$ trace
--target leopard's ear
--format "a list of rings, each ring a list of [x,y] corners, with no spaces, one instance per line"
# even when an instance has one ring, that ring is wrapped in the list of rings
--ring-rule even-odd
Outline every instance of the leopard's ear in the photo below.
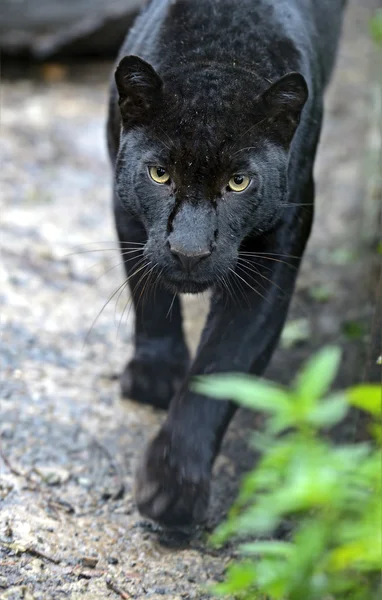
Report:
[[[152,66],[140,58],[132,55],[122,58],[115,72],[115,80],[119,96],[119,104],[121,112],[122,121],[125,127],[141,123],[148,119],[159,102],[161,97],[162,83],[161,79]]]
[[[303,108],[308,98],[308,87],[305,79],[301,73],[293,72],[282,77],[274,83],[262,94],[261,98],[263,109],[268,117],[272,120],[277,131],[286,143],[290,143],[300,120],[300,116]]]

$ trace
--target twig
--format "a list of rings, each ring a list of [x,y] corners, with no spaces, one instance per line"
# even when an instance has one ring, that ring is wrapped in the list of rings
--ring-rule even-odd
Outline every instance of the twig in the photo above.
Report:
[[[37,491],[35,490],[42,491],[39,482],[33,479],[30,472],[25,472],[21,471],[12,464],[9,459],[5,454],[0,443],[0,456],[4,463],[7,467],[11,473],[26,480],[31,487],[32,491]]]
[[[105,570],[85,569],[80,569],[80,570],[77,568],[72,570],[72,574],[76,575],[78,578],[91,579],[94,577],[101,577],[105,574]]]
[[[10,462],[8,458],[5,454],[2,448],[1,443],[0,446],[0,456],[4,463],[11,473],[12,473],[17,476],[26,478],[29,481],[27,476],[14,467]]]
[[[62,500],[58,498],[55,498],[48,501],[48,506],[54,510],[59,509],[68,514],[74,514],[75,512],[75,508],[68,502],[64,500]]]
[[[123,590],[117,585],[112,581],[110,577],[106,577],[106,583],[107,587],[116,593],[121,598],[124,600],[131,600],[131,595],[127,593],[127,592]]]
[[[0,539],[0,544],[9,549],[17,553],[26,553],[46,560],[55,564],[59,564],[61,561],[51,556],[31,545],[25,546],[20,545],[14,542],[7,542]]]
[[[39,492],[47,504],[53,511],[58,518],[59,514],[57,508],[60,508],[69,514],[71,513],[75,513],[75,510],[68,502],[64,501],[57,497],[50,491],[48,496],[41,486],[41,483],[32,477],[30,472],[24,472],[13,466],[9,459],[5,454],[0,443],[0,456],[4,463],[11,473],[19,477],[23,477],[30,487],[28,489]]]
[[[57,559],[43,552],[32,546],[27,549],[27,552],[33,555],[44,559],[55,564],[59,564],[61,562],[60,559]]]

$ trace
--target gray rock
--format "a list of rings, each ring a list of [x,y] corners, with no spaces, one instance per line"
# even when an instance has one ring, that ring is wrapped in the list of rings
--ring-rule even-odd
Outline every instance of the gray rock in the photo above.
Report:
[[[143,4],[143,0],[67,0],[63,2],[59,0],[1,0],[0,5],[0,49],[12,55],[27,54],[40,58],[44,58],[54,55],[72,55],[89,54],[101,56],[115,54],[136,13]]]

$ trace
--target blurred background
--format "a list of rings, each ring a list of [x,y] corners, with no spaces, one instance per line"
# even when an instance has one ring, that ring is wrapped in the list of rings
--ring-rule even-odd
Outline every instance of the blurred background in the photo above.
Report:
[[[132,316],[127,297],[117,295],[102,309],[121,282],[123,274],[114,233],[111,210],[111,172],[106,153],[105,126],[108,86],[116,53],[142,2],[131,0],[33,0],[0,0],[1,100],[1,283],[0,510],[0,591],[4,598],[114,598],[106,577],[114,577],[132,597],[201,598],[199,585],[218,579],[232,554],[229,548],[217,554],[204,547],[202,533],[180,551],[171,538],[162,539],[162,545],[135,512],[132,490],[135,461],[163,418],[163,413],[120,400],[117,376],[132,353]],[[342,388],[360,381],[380,381],[381,325],[381,105],[382,55],[371,21],[381,3],[377,0],[349,1],[335,74],[327,96],[325,122],[316,169],[316,219],[285,330],[266,376],[288,384],[299,367],[316,349],[332,343],[342,346],[343,358],[336,385]],[[219,521],[233,499],[239,478],[254,461],[246,442],[254,421],[241,411],[230,428],[217,463],[209,527]],[[191,348],[195,348],[206,310],[207,298],[184,298],[187,333]],[[340,438],[353,439],[363,430],[355,417],[338,432]]]
[[[90,56],[102,58],[114,57],[127,31],[141,7],[145,4],[144,0],[109,0],[105,2],[101,0],[67,0],[63,2],[58,0],[2,0],[0,4],[0,24],[1,48],[4,53],[11,56],[43,60],[54,56],[65,59],[69,57]]]

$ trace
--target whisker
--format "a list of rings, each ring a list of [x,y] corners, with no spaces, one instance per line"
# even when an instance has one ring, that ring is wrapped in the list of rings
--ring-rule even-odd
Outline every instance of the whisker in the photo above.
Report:
[[[97,282],[100,278],[119,266],[123,265],[133,260],[137,260],[138,256],[134,256],[129,258],[130,259],[125,259],[103,272],[100,276],[96,278]],[[99,265],[99,262],[96,263],[86,268],[87,271]],[[122,254],[123,257],[126,254]]]
[[[98,276],[95,280],[96,282],[100,280],[101,278],[120,266],[125,264],[133,260],[137,260],[137,255],[133,256],[128,259],[124,259],[124,260],[109,268]],[[86,268],[86,271],[90,271],[89,270],[94,268],[99,265],[99,262],[96,263]],[[120,256],[125,256],[131,253],[129,252],[125,252],[120,254],[122,255]],[[130,252],[137,252],[137,250],[134,250]]]
[[[78,247],[80,248],[84,246],[87,246],[95,244],[114,244],[114,243],[119,246],[120,245],[145,245],[146,242],[130,241],[123,241],[117,240],[113,239],[115,240],[103,240],[101,241],[99,240],[76,245],[73,247]]]
[[[144,246],[147,242],[127,241],[122,241],[113,239],[115,240],[108,240],[87,242],[82,244],[77,244],[71,247],[80,249],[86,247],[94,245],[109,245],[114,247],[118,249],[122,246]]]
[[[120,317],[116,333],[116,338],[118,341],[121,326],[122,324],[123,318],[125,314],[127,308],[129,307],[129,309],[126,318],[126,322],[129,317],[130,312],[132,304],[133,304],[133,299],[132,295],[129,295],[124,305],[124,307]]]
[[[260,272],[260,270],[256,269],[256,274],[263,278],[264,279],[269,282],[278,289],[286,296],[286,292],[277,284],[272,280],[267,277]],[[242,269],[246,269],[249,273],[253,273],[253,271],[248,266],[244,265],[239,265]],[[267,288],[263,287],[264,291],[265,290]],[[257,281],[255,278],[253,280]]]
[[[143,300],[142,299],[143,304],[150,299],[150,293],[152,290],[153,286],[151,282],[155,274],[155,269],[158,265],[158,263],[156,263],[151,270],[148,275],[148,278],[144,289],[144,293]]]
[[[248,266],[238,263],[236,268],[239,268],[243,270],[245,275],[246,274],[251,273],[251,276],[252,274],[259,275],[261,278],[262,276],[259,270],[255,267],[254,268],[254,269],[248,267]],[[259,285],[260,285],[262,289],[266,292],[267,290],[263,282],[259,281],[259,280],[252,276],[253,281],[254,281]],[[272,280],[267,280],[270,281]]]
[[[235,285],[234,285],[232,280],[228,274],[227,279],[227,285],[229,292],[231,300],[232,299],[234,306],[236,305],[240,310],[241,306],[240,297],[237,296],[236,291]],[[248,300],[247,296],[243,290],[243,288],[241,283],[240,281],[236,284],[238,287],[241,295],[246,301],[248,304]]]
[[[286,254],[279,253],[265,252],[261,252],[243,251],[239,251],[239,254],[242,254],[254,256],[274,256],[292,258],[301,258],[301,256]]]
[[[147,277],[147,278],[143,287],[140,293],[140,295],[137,302],[137,307],[142,297],[142,304],[144,304],[144,295],[145,289],[147,285],[153,270],[155,269],[158,263],[154,264],[149,271],[145,273],[145,277]],[[142,278],[143,280],[143,275]]]
[[[155,282],[153,286],[154,303],[155,301],[156,303],[156,295],[158,286],[160,282],[160,279],[164,271],[164,266],[158,273],[157,271]]]
[[[129,281],[129,277],[126,281],[126,286],[123,288],[121,290],[117,298],[114,311],[114,323],[116,326],[117,316],[117,312],[120,299],[122,294],[126,288]],[[143,256],[137,263],[135,266],[136,268],[140,267],[143,263],[145,259]],[[136,258],[135,256],[134,259]]]
[[[242,281],[253,291],[265,300],[269,302],[269,299],[265,297],[257,290],[253,287],[242,277],[235,271],[231,268],[228,269],[234,274]]]
[[[299,203],[287,202],[289,203],[283,203],[279,205],[281,206],[308,206],[313,207],[313,203]]]
[[[223,272],[219,269],[217,273],[217,278],[220,285],[223,291],[227,292],[227,296],[232,298],[230,289],[228,287],[224,272]],[[227,299],[226,297],[226,301],[227,303]]]
[[[302,314],[306,315],[307,313],[307,309],[303,302],[299,299],[299,295],[294,293],[293,300],[296,306],[300,309]],[[289,296],[288,295],[278,284],[264,275],[257,269],[256,270],[256,274],[260,275],[262,278],[268,281],[274,286],[281,291],[284,296],[285,297]],[[246,267],[250,272],[250,267],[247,267],[246,265],[240,264],[241,268]],[[240,257],[238,262],[243,260]],[[250,262],[251,266],[256,266],[251,263]],[[262,268],[264,268],[264,265],[261,265]],[[255,277],[253,279],[256,281]]]
[[[122,293],[126,290],[128,286],[128,282],[126,281],[120,292],[116,301],[114,312],[114,325],[116,328],[117,324],[117,312],[118,306]],[[127,307],[132,301],[132,297],[129,295],[124,305],[124,306],[118,325],[116,332],[116,340],[118,340],[120,328],[123,317],[124,314]]]
[[[223,290],[229,294],[226,294],[225,309],[230,299],[235,303],[235,298],[233,298],[231,290],[228,284],[229,283],[229,279],[224,275],[223,275],[219,277],[219,281],[221,281],[223,285]]]
[[[136,259],[136,257],[132,257],[132,258],[126,260],[118,263],[115,265],[109,268],[96,278],[95,281],[99,281],[101,278],[120,266],[126,264],[126,263]],[[98,266],[99,263],[95,263],[86,269],[87,271],[97,266]]]
[[[177,295],[177,293],[175,292],[172,298],[172,300],[170,304],[170,306],[166,315],[166,320],[170,315],[170,321],[171,319],[171,315],[174,302]]]
[[[234,305],[237,305],[240,309],[240,297],[239,299],[236,293],[235,287],[232,281],[231,276],[232,275],[228,274],[223,276],[223,281],[225,281],[228,292],[231,299]]]
[[[226,292],[226,302],[225,307],[230,299],[235,307],[241,308],[240,298],[237,297],[235,286],[234,286],[229,274],[226,275],[224,271],[222,273],[219,269],[218,276],[218,281],[222,284],[222,289]],[[241,288],[240,282],[238,282],[239,288],[241,293],[248,302],[248,300],[246,296]]]
[[[102,313],[107,306],[110,302],[115,296],[121,288],[122,287],[128,282],[131,277],[137,274],[146,265],[143,265],[143,267],[141,267],[137,270],[131,275],[116,289],[103,306],[94,320],[87,334],[86,334],[83,346],[84,347],[88,340],[90,334],[95,324]]]
[[[68,257],[69,256],[78,255],[97,252],[117,252],[121,250],[118,246],[114,248],[105,248],[97,249],[83,250],[76,252],[72,252],[65,255],[64,254],[64,258]],[[129,249],[127,250],[123,249],[126,254],[134,252],[142,251],[142,247],[138,247],[140,248],[135,248]]]
[[[284,264],[289,267],[293,269],[297,270],[298,267],[286,261],[282,260],[272,257],[264,255],[257,255],[253,253],[244,253],[240,252],[239,255],[243,255],[242,254],[261,259],[276,262],[282,264]],[[298,258],[300,257],[296,257],[294,258]]]
[[[246,147],[239,150],[235,152],[234,152],[232,156],[234,156],[239,153],[247,150],[256,149],[256,147],[254,146],[250,147]]]
[[[244,298],[245,301],[248,308],[250,308],[251,305],[248,296],[247,291],[243,285],[241,281],[237,282],[235,282],[238,287],[239,290],[242,298]],[[232,283],[233,289],[235,289],[233,282]],[[239,307],[241,307],[240,301],[239,303]]]
[[[238,258],[238,262],[245,263],[252,266],[260,266],[268,271],[273,272],[274,272],[274,268],[261,264],[263,263],[258,263],[248,259],[249,258],[244,258],[240,256]]]
[[[121,257],[126,256],[133,253],[140,252],[143,254],[143,250],[142,248],[139,248],[135,249],[123,250],[123,252],[121,252]]]
[[[135,285],[128,298],[123,309],[120,319],[116,335],[118,340],[121,325],[126,311],[127,307],[129,307],[126,316],[126,323],[130,315],[131,309],[133,305],[135,291],[139,285],[142,280],[146,277],[147,273],[145,270]],[[152,263],[148,262],[139,270],[141,270],[148,267]],[[139,299],[135,306],[135,310],[138,311]],[[136,274],[137,272],[133,273]]]
[[[119,333],[120,329],[125,313],[127,307],[129,307],[128,311],[126,315],[126,323],[129,318],[132,306],[135,299],[135,292],[143,278],[145,277],[146,273],[144,270],[139,279],[135,284],[133,290],[130,291],[129,297],[126,302],[123,310],[121,315],[117,331],[117,338],[119,337]],[[144,269],[149,267],[151,263],[148,260],[141,268],[136,270],[131,277],[137,274]],[[138,301],[135,306],[136,312],[138,308]],[[141,264],[141,260],[139,264]]]

